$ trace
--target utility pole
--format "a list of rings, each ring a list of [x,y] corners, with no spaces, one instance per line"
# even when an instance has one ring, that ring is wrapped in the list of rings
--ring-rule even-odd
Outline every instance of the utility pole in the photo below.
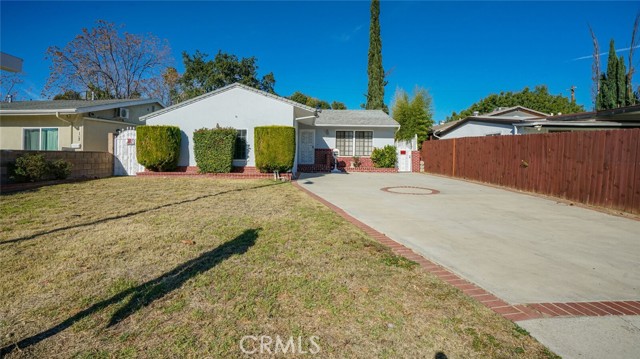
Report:
[[[576,99],[575,101],[575,91],[577,87],[574,85],[572,85],[570,89],[571,93],[571,102],[574,103],[575,103]]]

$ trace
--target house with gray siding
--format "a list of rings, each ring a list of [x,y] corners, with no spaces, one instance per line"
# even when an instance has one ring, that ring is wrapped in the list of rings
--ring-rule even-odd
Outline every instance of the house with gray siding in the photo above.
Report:
[[[330,170],[332,161],[332,150],[338,149],[343,164],[354,157],[359,157],[364,166],[370,162],[369,156],[374,148],[394,144],[394,135],[400,125],[383,111],[371,110],[322,110],[303,105],[289,99],[240,84],[235,83],[200,96],[149,114],[140,118],[148,125],[177,125],[182,131],[181,151],[178,166],[185,170],[196,170],[193,141],[193,131],[203,128],[232,127],[237,130],[238,138],[233,164],[236,172],[246,172],[255,171],[254,134],[254,127],[275,125],[292,126],[296,131],[296,154],[294,164],[294,171],[319,171]]]

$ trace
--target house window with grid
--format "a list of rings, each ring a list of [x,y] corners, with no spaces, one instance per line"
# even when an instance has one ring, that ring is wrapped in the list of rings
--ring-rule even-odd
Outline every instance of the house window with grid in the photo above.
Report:
[[[373,132],[371,131],[355,131],[355,145],[354,143],[355,151],[354,149],[355,156],[370,156],[372,151],[373,145],[372,146]]]
[[[336,147],[339,151],[341,156],[353,156],[353,131],[336,131]]]
[[[23,150],[58,150],[59,145],[58,142],[58,128],[25,128],[23,131]]]
[[[234,157],[235,160],[247,160],[247,130],[241,129],[243,130],[237,130],[237,134],[235,146]]]

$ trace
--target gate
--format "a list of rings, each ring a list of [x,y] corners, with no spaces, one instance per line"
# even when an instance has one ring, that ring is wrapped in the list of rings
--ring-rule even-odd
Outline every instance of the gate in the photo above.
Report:
[[[396,141],[397,163],[398,172],[412,172],[412,151],[417,150],[417,135],[412,140],[408,141],[401,141],[403,140]]]
[[[136,153],[136,131],[134,127],[129,127],[114,137],[114,176],[135,176],[137,172],[141,172],[144,171],[144,167],[137,162]]]

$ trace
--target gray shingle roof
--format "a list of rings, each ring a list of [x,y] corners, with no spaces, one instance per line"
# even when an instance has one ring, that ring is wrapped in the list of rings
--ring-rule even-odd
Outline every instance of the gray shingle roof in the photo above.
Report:
[[[315,121],[315,126],[357,126],[386,127],[400,127],[399,123],[397,122],[387,114],[381,110],[322,110]]]
[[[152,99],[112,99],[108,100],[58,100],[36,101],[30,101],[6,102],[0,103],[0,111],[4,112],[15,111],[22,111],[26,112],[35,111],[39,112],[48,111],[56,111],[85,112],[97,108],[112,108],[151,103],[160,103],[156,100]]]

